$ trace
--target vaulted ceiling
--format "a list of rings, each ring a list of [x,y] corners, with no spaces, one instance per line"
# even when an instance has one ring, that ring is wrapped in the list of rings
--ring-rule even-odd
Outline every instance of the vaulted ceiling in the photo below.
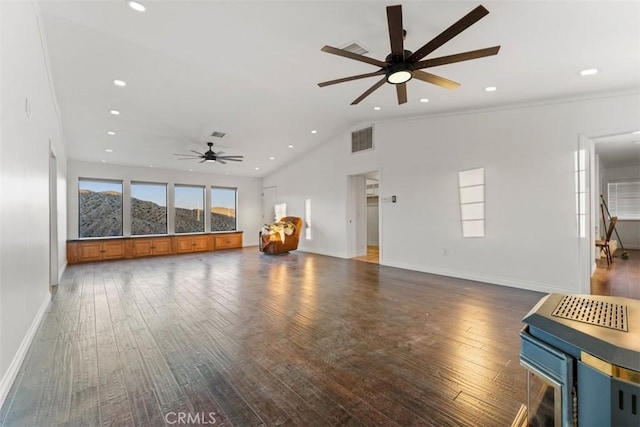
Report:
[[[368,123],[421,115],[431,115],[603,94],[640,90],[640,1],[513,1],[483,2],[491,13],[425,58],[432,58],[501,44],[499,55],[432,68],[428,71],[462,84],[453,92],[415,79],[408,82],[408,103],[398,106],[394,86],[386,84],[355,107],[349,104],[378,79],[371,78],[320,88],[318,82],[375,71],[376,67],[319,51],[325,45],[342,47],[355,41],[370,52],[365,55],[383,60],[390,51],[385,6],[395,3],[372,1],[144,1],[147,10],[142,13],[130,9],[124,0],[68,1],[48,0],[39,3],[53,81],[63,123],[69,158],[83,161],[253,176],[262,176],[329,139]],[[480,4],[466,1],[407,1],[402,5],[406,37],[405,48],[414,51]],[[205,150],[205,141],[211,141],[228,154],[245,156],[244,162],[225,165],[178,160],[171,154]],[[582,78],[580,70],[598,68],[600,73]],[[210,138],[212,131],[227,133],[224,138]],[[115,78],[127,83],[123,88],[113,84]],[[487,86],[497,86],[496,92],[485,92]],[[109,113],[112,108],[121,112],[117,117]]]

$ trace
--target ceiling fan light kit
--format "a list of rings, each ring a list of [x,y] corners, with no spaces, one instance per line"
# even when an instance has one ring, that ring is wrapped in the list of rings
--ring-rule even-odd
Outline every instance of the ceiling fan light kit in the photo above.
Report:
[[[404,40],[406,33],[402,24],[402,9],[401,5],[386,7],[391,53],[382,61],[342,49],[329,46],[324,46],[321,51],[381,67],[378,71],[333,80],[319,83],[318,86],[322,87],[354,80],[376,76],[385,75],[359,97],[354,100],[351,105],[356,105],[384,84],[385,82],[396,85],[398,104],[403,104],[407,102],[406,83],[413,78],[451,90],[457,89],[461,84],[421,70],[422,69],[495,55],[499,52],[500,46],[496,46],[432,59],[422,60],[428,55],[488,14],[488,10],[481,5],[477,7],[420,48],[415,53],[404,49]]]

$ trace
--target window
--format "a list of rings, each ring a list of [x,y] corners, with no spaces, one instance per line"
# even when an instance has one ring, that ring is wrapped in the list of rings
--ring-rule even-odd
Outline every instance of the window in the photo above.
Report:
[[[166,184],[143,183],[131,183],[131,235],[167,234],[167,188]]]
[[[275,217],[276,221],[280,221],[282,218],[287,216],[287,207],[286,203],[279,203],[274,206],[275,213]]]
[[[311,239],[312,234],[311,233],[311,200],[312,199],[309,198],[305,199],[305,216],[304,220],[305,224],[305,237],[307,240]]]
[[[233,188],[221,188],[211,187],[211,232],[222,231],[234,231],[237,229],[236,214],[236,200],[237,190]]]
[[[608,208],[611,216],[617,216],[619,220],[640,220],[640,180],[632,180],[634,181],[616,182],[608,182]]]
[[[204,187],[199,186],[175,185],[175,233],[185,233],[204,232]]]
[[[123,236],[123,203],[122,190],[123,186],[121,181],[94,180],[86,179],[79,179],[79,238],[96,237]]]
[[[485,237],[485,211],[484,188],[484,168],[475,169],[459,172],[459,192],[461,212],[462,230],[463,237]]]
[[[574,164],[576,211],[577,218],[578,236],[584,238],[586,235],[586,154],[585,150],[579,150],[575,152]]]

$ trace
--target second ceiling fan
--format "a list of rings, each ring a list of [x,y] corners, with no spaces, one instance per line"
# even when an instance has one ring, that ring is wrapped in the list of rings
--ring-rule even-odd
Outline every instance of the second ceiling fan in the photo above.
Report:
[[[412,52],[404,49],[404,37],[406,33],[403,28],[402,19],[402,5],[387,6],[387,15],[391,53],[382,61],[342,49],[329,46],[324,46],[321,51],[363,62],[379,67],[378,71],[322,82],[317,85],[321,87],[374,76],[385,75],[381,79],[350,104],[356,105],[376,90],[386,83],[394,84],[396,88],[398,104],[403,104],[407,102],[407,94],[406,83],[413,78],[449,89],[455,89],[461,85],[451,80],[426,72],[421,70],[427,68],[495,55],[499,52],[500,46],[496,46],[430,59],[422,59],[488,14],[488,10],[481,5],[477,7],[416,51]]]

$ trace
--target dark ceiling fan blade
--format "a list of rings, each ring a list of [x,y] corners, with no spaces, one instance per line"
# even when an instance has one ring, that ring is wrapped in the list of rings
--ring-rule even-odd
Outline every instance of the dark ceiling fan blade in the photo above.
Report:
[[[199,162],[199,163],[203,163],[207,161],[207,159],[204,159]]]
[[[196,156],[196,155],[180,153],[173,153],[173,155],[178,156],[189,157],[198,158],[202,156],[200,155]]]
[[[433,74],[418,70],[413,70],[413,77],[426,82],[434,84],[447,89],[452,90],[456,89],[461,85],[456,82]]]
[[[459,62],[495,55],[500,51],[500,45],[488,48],[482,49],[451,55],[426,60],[417,62],[414,67],[416,69],[421,69]]]
[[[399,105],[403,104],[407,102],[407,94],[406,83],[402,83],[400,84],[396,84],[397,97]]]
[[[242,160],[243,158],[243,156],[233,155],[235,156],[217,156],[215,157],[220,158],[226,160]]]
[[[225,153],[224,151],[219,151],[221,152],[216,152],[215,155],[218,156],[219,156]]]
[[[244,159],[230,158],[224,157],[223,160],[227,161],[242,162],[243,160]]]
[[[387,14],[391,53],[393,57],[404,60],[404,43],[402,17],[402,9],[401,5],[387,6]]]
[[[350,104],[352,105],[356,105],[380,87],[386,82],[386,76],[385,76],[376,83]]]
[[[223,160],[219,158],[216,158],[216,162],[223,164],[225,164],[227,163]]]
[[[203,154],[205,153],[201,153],[194,150],[188,150],[201,156],[205,155]]]
[[[381,61],[361,55],[357,54],[341,49],[325,45],[321,50],[325,52],[351,59],[371,64],[380,67],[386,67],[386,62]]]
[[[188,157],[186,158],[180,158],[176,160],[196,160],[201,158],[199,157]]]
[[[375,72],[363,74],[347,77],[319,83],[318,84],[319,87],[324,87],[326,86],[344,82],[370,77],[384,74],[386,72],[382,69]]]
[[[452,25],[412,54],[407,60],[409,62],[416,62],[423,58],[447,42],[478,21],[489,13],[487,9],[480,5]]]

